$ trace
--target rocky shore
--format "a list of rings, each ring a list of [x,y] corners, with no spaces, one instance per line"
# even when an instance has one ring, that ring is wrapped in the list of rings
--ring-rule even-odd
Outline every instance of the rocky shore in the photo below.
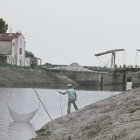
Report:
[[[37,137],[32,140],[140,140],[140,88],[136,88],[122,93],[118,95],[112,96],[106,99],[87,106],[77,111],[70,114],[54,120],[50,122],[35,133],[37,133]]]

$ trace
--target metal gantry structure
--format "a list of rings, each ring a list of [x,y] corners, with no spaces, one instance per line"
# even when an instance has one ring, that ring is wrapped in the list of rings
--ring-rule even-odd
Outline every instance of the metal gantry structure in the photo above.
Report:
[[[138,52],[140,52],[140,49],[136,49],[136,56],[135,61],[135,65],[138,66]]]
[[[100,53],[94,55],[98,57],[99,56],[101,56],[106,54],[110,54],[111,53],[112,54],[111,59],[111,70],[114,70],[115,68],[116,56],[116,52],[121,51],[125,51],[125,49],[113,49],[115,50],[110,50]]]

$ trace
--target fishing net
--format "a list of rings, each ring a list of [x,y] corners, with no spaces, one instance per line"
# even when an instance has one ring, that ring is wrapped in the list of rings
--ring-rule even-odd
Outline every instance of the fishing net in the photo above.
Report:
[[[10,91],[9,96],[6,102],[7,102],[7,107],[12,118],[15,122],[29,122],[34,116],[38,110],[40,106],[40,104],[37,98],[32,89],[16,89],[12,88]]]
[[[30,113],[26,114],[21,114],[17,113],[8,106],[8,109],[11,116],[15,122],[29,122],[34,116],[38,110],[37,108],[35,111],[34,111]]]

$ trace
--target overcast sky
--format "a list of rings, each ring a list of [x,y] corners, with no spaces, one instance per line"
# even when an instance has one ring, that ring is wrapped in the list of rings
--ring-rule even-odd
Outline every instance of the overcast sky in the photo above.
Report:
[[[136,53],[136,49],[140,49],[140,0],[0,0],[0,17],[4,19],[9,25],[8,33],[12,27],[12,32],[21,31],[24,36],[25,36],[27,44],[26,49],[33,52],[36,56],[41,58],[43,61],[43,63],[49,62],[55,64],[69,64],[73,62],[77,62],[81,65],[99,65],[99,61],[93,54],[106,51],[112,49],[118,49],[122,48],[126,50],[125,52],[118,52],[116,58],[116,63],[119,65],[125,63],[128,65],[135,65]],[[104,62],[109,59],[111,55],[109,54],[98,58]],[[140,59],[140,55],[139,53],[139,59]]]

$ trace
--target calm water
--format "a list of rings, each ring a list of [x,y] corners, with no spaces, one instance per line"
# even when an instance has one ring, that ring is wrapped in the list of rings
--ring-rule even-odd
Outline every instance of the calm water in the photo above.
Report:
[[[0,88],[0,140],[28,140],[36,135],[34,131],[38,129],[51,120],[49,118],[47,115],[42,106],[39,102],[33,90],[34,89],[18,88]],[[51,89],[36,89],[39,95],[47,109],[53,119],[54,119],[61,116],[60,103],[60,98],[61,98],[61,102],[63,114],[66,114],[67,108],[67,95],[62,95],[60,96],[58,93],[59,90]],[[106,98],[112,95],[114,95],[119,93],[121,92],[99,91],[91,91],[77,90],[78,99],[77,104],[79,108],[82,108],[87,105],[98,101]],[[29,113],[33,111],[37,108],[39,108],[37,112],[33,118],[30,122],[31,123],[21,123],[13,122],[8,110],[7,105],[8,105],[16,112],[20,114],[27,113]],[[72,111],[74,111],[73,106],[72,107]]]

